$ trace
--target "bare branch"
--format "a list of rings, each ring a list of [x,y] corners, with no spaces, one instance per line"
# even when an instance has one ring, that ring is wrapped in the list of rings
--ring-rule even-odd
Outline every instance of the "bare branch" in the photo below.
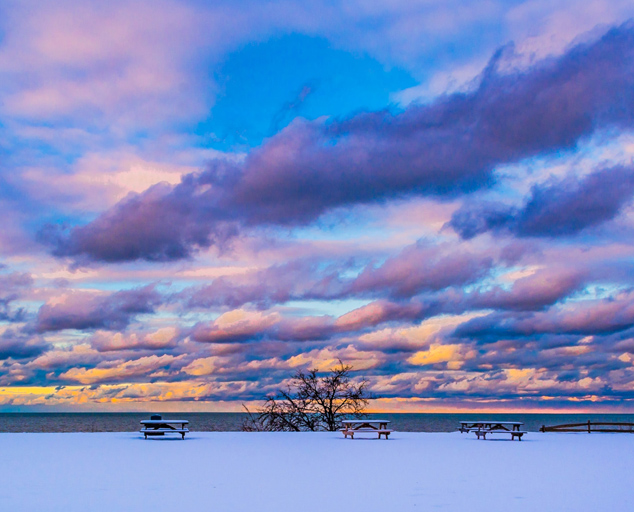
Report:
[[[300,369],[291,380],[291,384],[285,389],[280,389],[276,397],[267,397],[263,406],[255,413],[244,407],[249,415],[243,426],[243,430],[294,431],[319,430],[334,431],[341,428],[343,420],[351,417],[356,418],[362,417],[371,397],[367,390],[369,382],[364,379],[356,383],[352,381],[350,374],[353,368],[340,360],[339,365],[330,370],[328,374],[320,377],[316,368],[306,372]]]

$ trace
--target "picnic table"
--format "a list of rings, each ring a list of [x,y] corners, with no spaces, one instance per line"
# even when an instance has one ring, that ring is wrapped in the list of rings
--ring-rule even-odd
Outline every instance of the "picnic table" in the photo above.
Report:
[[[391,422],[383,419],[364,419],[360,420],[345,420],[341,422],[345,426],[341,431],[346,439],[349,435],[353,440],[355,433],[378,433],[378,440],[383,435],[387,441],[387,438],[393,432],[386,427]]]
[[[145,420],[139,421],[144,427],[139,431],[144,434],[146,440],[148,436],[161,436],[167,433],[176,433],[181,435],[184,441],[185,434],[190,431],[186,426],[190,422],[186,420],[168,419],[152,419],[150,420]]]
[[[521,441],[523,435],[527,433],[527,432],[521,429],[523,422],[511,421],[489,420],[481,420],[477,421],[471,420],[466,421],[460,421],[461,425],[459,429],[461,433],[468,432],[475,432],[478,439],[486,439],[486,434],[511,434],[511,441],[516,437]]]

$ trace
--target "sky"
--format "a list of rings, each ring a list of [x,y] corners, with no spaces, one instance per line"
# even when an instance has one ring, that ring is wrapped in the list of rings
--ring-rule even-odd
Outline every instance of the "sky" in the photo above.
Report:
[[[0,10],[0,411],[239,411],[283,387],[298,369],[327,371],[341,361],[352,366],[354,379],[368,379],[373,410],[412,412],[464,410],[589,411],[634,412],[634,4],[629,0],[573,0],[215,1],[1,1]]]

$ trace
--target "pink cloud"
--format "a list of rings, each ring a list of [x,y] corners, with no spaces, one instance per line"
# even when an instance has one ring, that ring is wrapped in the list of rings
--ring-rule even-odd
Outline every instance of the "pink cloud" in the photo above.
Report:
[[[92,346],[99,351],[102,352],[145,349],[150,350],[157,350],[175,347],[179,330],[173,327],[165,327],[152,332],[141,332],[113,333],[106,331],[98,331],[92,336],[90,341]]]
[[[253,341],[268,338],[280,340],[297,341],[318,340],[328,338],[334,331],[332,318],[327,316],[309,317],[284,317],[277,312],[262,312],[239,309],[225,313],[212,323],[206,324],[199,324],[193,328],[192,337],[195,341],[213,343],[224,343]]]

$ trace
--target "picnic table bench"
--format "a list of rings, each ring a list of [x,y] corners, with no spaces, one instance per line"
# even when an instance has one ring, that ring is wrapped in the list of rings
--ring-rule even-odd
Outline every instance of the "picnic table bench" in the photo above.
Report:
[[[350,437],[353,440],[355,433],[374,433],[378,434],[378,440],[383,435],[387,441],[387,438],[393,432],[387,428],[389,421],[381,419],[373,420],[363,419],[365,420],[346,420],[342,421],[344,428],[340,430],[344,434],[344,438]]]
[[[475,432],[478,439],[486,439],[487,434],[511,434],[511,440],[513,440],[517,437],[520,442],[523,435],[528,432],[520,429],[524,422],[491,420],[481,421],[476,421],[470,420],[468,421],[460,421],[461,425],[459,429],[460,432]]]
[[[144,434],[145,440],[149,436],[162,436],[166,434],[175,433],[180,434],[184,441],[185,434],[189,432],[189,430],[186,426],[190,422],[186,420],[150,419],[152,420],[143,420],[140,422],[144,427],[139,431]]]

